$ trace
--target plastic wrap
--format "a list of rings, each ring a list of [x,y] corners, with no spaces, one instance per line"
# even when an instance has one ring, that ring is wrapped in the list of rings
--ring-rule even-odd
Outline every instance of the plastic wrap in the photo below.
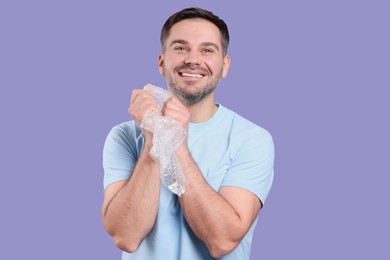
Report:
[[[180,197],[185,191],[185,177],[174,151],[178,148],[185,138],[186,134],[187,134],[184,128],[177,123],[174,119],[158,115],[154,113],[150,113],[144,117],[141,123],[141,127],[153,133],[153,145],[151,149],[150,154],[153,160],[159,161],[160,165],[160,176],[162,184],[172,192]],[[165,102],[171,97],[171,93],[164,89],[152,85],[152,84],[148,84],[143,88],[150,92],[155,98],[156,103],[160,110],[163,108]]]

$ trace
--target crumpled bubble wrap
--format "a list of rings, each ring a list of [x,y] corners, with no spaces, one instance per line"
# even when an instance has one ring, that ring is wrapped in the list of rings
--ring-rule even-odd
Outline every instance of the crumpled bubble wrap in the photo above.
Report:
[[[155,113],[150,113],[143,118],[140,127],[145,129],[153,133],[153,145],[150,152],[152,159],[160,162],[160,176],[162,184],[172,192],[180,197],[185,191],[185,177],[174,151],[178,148],[185,138],[187,134],[184,128],[177,123],[174,119],[167,117],[158,115]],[[160,110],[163,108],[165,102],[171,97],[171,93],[164,89],[152,85],[152,84],[148,84],[143,88],[150,92],[155,98],[156,103]]]

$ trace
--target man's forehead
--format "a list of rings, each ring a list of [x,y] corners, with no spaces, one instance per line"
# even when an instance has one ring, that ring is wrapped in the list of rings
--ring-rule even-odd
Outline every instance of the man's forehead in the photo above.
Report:
[[[194,40],[198,40],[201,42],[211,42],[215,44],[221,45],[222,36],[217,26],[211,22],[207,20],[198,18],[189,19],[183,20],[177,23],[171,27],[170,32],[167,39],[167,44],[169,45],[174,41],[176,42],[181,40],[186,41],[187,39],[183,37],[193,38]]]
[[[171,28],[171,30],[180,27],[190,27],[190,28],[196,24],[196,28],[203,27],[208,27],[213,28],[218,31],[219,31],[218,27],[213,23],[205,19],[201,18],[189,18],[180,21],[174,24]]]

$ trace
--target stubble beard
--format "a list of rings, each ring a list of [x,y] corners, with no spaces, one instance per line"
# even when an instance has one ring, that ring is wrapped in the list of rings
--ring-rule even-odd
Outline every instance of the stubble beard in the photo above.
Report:
[[[218,73],[215,78],[212,78],[201,90],[194,92],[187,91],[187,87],[190,87],[198,82],[192,81],[188,81],[184,84],[187,86],[179,86],[178,83],[173,80],[172,74],[166,72],[165,67],[163,74],[165,78],[169,91],[174,95],[180,99],[182,103],[189,106],[194,105],[198,103],[206,98],[215,91],[222,77],[222,68]]]

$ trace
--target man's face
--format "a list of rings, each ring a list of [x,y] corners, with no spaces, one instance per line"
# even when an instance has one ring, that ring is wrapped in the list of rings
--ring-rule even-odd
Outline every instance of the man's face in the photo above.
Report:
[[[213,93],[221,78],[225,78],[229,69],[230,61],[230,57],[223,54],[220,31],[215,25],[208,21],[203,19],[188,19],[179,22],[172,26],[169,35],[164,44],[164,52],[159,55],[159,71],[166,79],[169,90],[183,102],[187,105],[193,105],[208,97]]]

